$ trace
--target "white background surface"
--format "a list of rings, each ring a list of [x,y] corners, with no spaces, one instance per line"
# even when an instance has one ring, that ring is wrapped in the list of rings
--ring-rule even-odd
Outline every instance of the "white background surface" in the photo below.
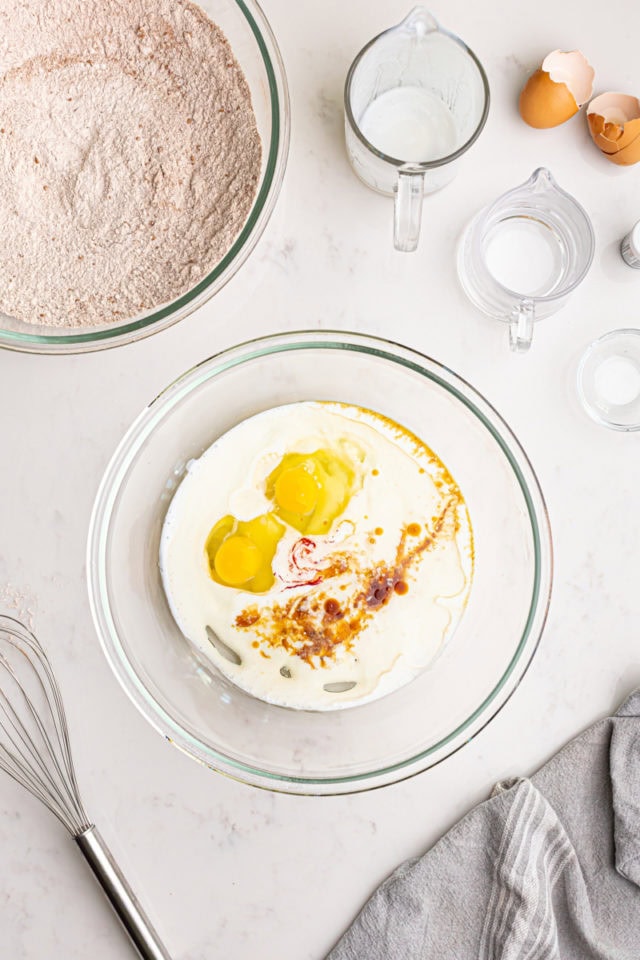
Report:
[[[550,49],[581,47],[596,67],[596,92],[617,89],[640,95],[637,49],[640,9],[620,0],[605,4],[548,0],[517,7],[506,1],[436,3],[434,15],[471,45],[488,70],[493,102],[487,127],[464,161],[456,182],[426,202],[421,246],[415,255],[396,254],[391,247],[391,204],[356,181],[343,154],[341,89],[350,60],[371,36],[405,16],[408,8],[394,0],[294,2],[264,0],[288,67],[294,128],[288,169],[277,211],[251,259],[232,282],[200,312],[163,334],[126,348],[73,359],[0,354],[2,468],[0,585],[9,583],[26,593],[38,633],[52,655],[66,702],[78,774],[90,810],[177,959],[320,960],[371,891],[402,859],[423,851],[502,776],[528,774],[573,734],[614,707],[640,680],[639,635],[640,435],[619,435],[595,426],[580,409],[573,389],[577,358],[590,339],[618,326],[640,326],[640,273],[625,267],[616,250],[619,239],[640,216],[640,167],[622,170],[607,163],[590,143],[582,114],[555,131],[532,131],[519,120],[515,106],[522,81]],[[139,410],[184,369],[223,347],[263,332],[328,325],[389,336],[442,360],[480,389],[507,419],[533,460],[548,501],[556,549],[556,579],[550,617],[538,655],[520,687],[500,716],[477,739],[438,768],[401,785],[347,798],[303,799],[259,792],[216,776],[168,746],[140,717],[110,673],[92,628],[86,595],[84,549],[91,505],[101,474],[119,438]],[[592,272],[562,313],[540,324],[529,356],[510,356],[503,327],[476,315],[457,287],[454,246],[465,223],[478,208],[523,180],[542,163],[584,204],[593,220],[598,244]],[[0,954],[4,960],[114,960],[130,956],[128,946],[67,835],[36,803],[5,778],[0,778]]]

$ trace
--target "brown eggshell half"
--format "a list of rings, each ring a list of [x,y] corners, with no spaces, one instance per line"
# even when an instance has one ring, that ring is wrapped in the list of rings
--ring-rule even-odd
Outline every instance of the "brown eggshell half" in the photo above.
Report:
[[[587,116],[590,133],[595,144],[613,162],[623,165],[635,163],[640,157],[640,143],[636,142],[640,136],[640,99],[629,95],[617,93],[606,93],[597,97],[589,104]]]
[[[527,81],[520,95],[519,104],[520,115],[525,122],[532,127],[540,129],[550,128],[561,124],[577,113],[579,108],[577,103],[566,84],[554,82],[548,73],[539,68]]]
[[[538,128],[549,128],[559,125],[575,115],[584,102],[591,97],[593,90],[594,70],[580,50],[568,51],[554,50],[545,57],[539,69],[529,78],[520,95],[519,108],[522,117],[530,126]]]

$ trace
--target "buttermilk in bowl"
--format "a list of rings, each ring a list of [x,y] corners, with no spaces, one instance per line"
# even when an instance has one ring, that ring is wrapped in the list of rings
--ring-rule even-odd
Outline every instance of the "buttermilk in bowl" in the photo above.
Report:
[[[199,459],[191,461],[166,515],[161,538],[160,569],[168,602],[180,630],[225,677],[253,696],[286,708],[328,710],[369,702],[404,685],[427,668],[450,637],[464,611],[473,575],[473,536],[469,515],[460,489],[436,454],[408,429],[374,411],[338,402],[308,401],[271,408],[240,423],[217,440]]]

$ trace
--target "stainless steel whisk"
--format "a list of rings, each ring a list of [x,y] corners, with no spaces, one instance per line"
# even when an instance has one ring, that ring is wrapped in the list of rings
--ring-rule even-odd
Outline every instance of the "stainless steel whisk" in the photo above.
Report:
[[[17,619],[0,615],[0,767],[45,805],[60,821],[74,838],[143,960],[171,960],[98,832],[84,810],[75,775],[63,702],[49,660],[35,636]]]

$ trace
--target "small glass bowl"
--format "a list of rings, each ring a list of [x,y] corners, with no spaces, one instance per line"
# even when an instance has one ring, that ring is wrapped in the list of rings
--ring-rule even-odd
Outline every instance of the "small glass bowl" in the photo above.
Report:
[[[610,331],[590,344],[581,358],[577,374],[577,388],[580,399],[588,415],[599,424],[618,431],[628,432],[640,430],[640,329],[629,328]]]
[[[191,289],[179,298],[121,322],[81,328],[55,328],[23,323],[0,312],[0,347],[25,352],[48,354],[86,353],[134,342],[166,328],[183,319],[210,299],[231,279],[252,252],[270,217],[280,191],[286,165],[290,131],[290,107],[285,69],[274,35],[262,10],[256,0],[196,0],[207,14],[223,30],[250,86],[253,107],[262,143],[262,167],[254,203],[243,228],[230,249],[220,262]]]
[[[253,785],[289,793],[323,795],[356,792],[396,782],[433,766],[464,745],[490,721],[514,691],[533,657],[546,619],[552,579],[552,547],[546,508],[535,474],[519,443],[500,416],[469,384],[435,361],[397,344],[357,334],[318,331],[278,335],[246,343],[206,360],[173,383],[139,415],[119,445],[107,469],[96,498],[88,541],[88,585],[93,618],[107,658],[122,686],[145,717],[167,739],[209,767]],[[313,712],[287,709],[255,699],[228,681],[183,638],[168,609],[158,566],[159,543],[165,513],[190,459],[198,457],[215,439],[245,418],[281,404],[311,399],[341,401],[377,410],[421,436],[443,460],[464,493],[474,530],[475,570],[467,608],[456,630],[430,668],[404,687],[376,701],[336,711]]]

